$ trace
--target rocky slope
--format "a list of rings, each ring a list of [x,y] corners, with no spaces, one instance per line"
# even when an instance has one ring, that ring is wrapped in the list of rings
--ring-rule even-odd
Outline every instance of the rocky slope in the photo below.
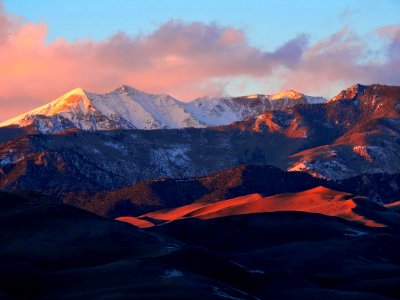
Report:
[[[400,167],[400,87],[377,85],[364,86],[357,84],[343,91],[323,106],[324,123],[319,127],[325,128],[326,132],[332,132],[337,131],[335,138],[321,146],[304,150],[291,156],[292,163],[289,170],[304,171],[314,175],[326,178],[343,179],[363,173],[400,173]],[[313,126],[310,130],[315,130],[317,126]]]

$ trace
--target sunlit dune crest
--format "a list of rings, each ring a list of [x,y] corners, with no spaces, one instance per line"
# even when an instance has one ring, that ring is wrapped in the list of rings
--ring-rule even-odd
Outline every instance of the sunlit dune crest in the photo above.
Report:
[[[400,213],[400,200],[386,205],[384,206],[389,209],[398,213]]]
[[[125,217],[120,217],[116,219],[116,220],[128,223],[141,228],[146,228],[154,226],[154,224],[149,221],[134,217],[130,217],[129,216]]]
[[[209,219],[237,215],[271,212],[286,211],[295,211],[312,213],[316,213],[343,218],[351,221],[355,221],[371,227],[383,227],[386,225],[378,223],[355,212],[354,209],[358,206],[354,199],[354,195],[333,190],[321,186],[309,190],[297,193],[288,193],[265,197],[259,194],[252,194],[210,204],[196,203],[173,209],[167,209],[149,213],[138,218],[152,219],[165,222],[170,222],[181,219],[190,218]],[[144,226],[149,228],[149,222],[142,224],[135,218],[124,217],[118,219],[140,227]]]
[[[385,207],[399,207],[400,209],[400,200],[392,203],[387,204]]]

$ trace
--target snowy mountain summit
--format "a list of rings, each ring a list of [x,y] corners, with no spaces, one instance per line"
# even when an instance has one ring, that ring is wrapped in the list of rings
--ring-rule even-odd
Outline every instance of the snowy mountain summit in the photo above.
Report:
[[[286,91],[272,95],[254,95],[239,97],[228,97],[216,98],[208,97],[200,98],[188,103],[180,101],[166,94],[151,94],[140,91],[125,85],[123,85],[113,91],[103,94],[99,94],[88,92],[80,88],[75,89],[49,103],[24,114],[0,123],[0,127],[11,126],[25,127],[32,126],[40,133],[52,133],[74,128],[85,130],[140,129],[158,129],[214,126],[227,124],[260,114],[269,110],[280,110],[301,103],[321,103],[327,100],[323,98],[307,96],[294,91]]]

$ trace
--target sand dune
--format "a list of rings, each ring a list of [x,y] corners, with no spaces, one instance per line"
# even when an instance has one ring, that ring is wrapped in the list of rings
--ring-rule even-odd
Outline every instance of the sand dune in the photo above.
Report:
[[[351,194],[332,190],[321,186],[306,191],[295,193],[288,193],[265,197],[259,194],[252,194],[210,204],[195,203],[177,208],[161,210],[149,213],[138,217],[123,217],[118,219],[132,224],[139,227],[150,227],[153,219],[155,223],[164,222],[171,222],[180,219],[191,218],[208,219],[229,216],[247,214],[268,212],[287,211],[296,211],[314,213],[319,213],[324,215],[340,217],[351,221],[355,221],[371,227],[383,227],[384,225],[359,213],[364,209],[360,205],[360,201],[369,201],[361,197],[355,196]]]

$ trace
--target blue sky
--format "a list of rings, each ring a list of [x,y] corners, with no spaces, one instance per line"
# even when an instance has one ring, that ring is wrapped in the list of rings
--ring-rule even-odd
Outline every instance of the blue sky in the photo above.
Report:
[[[400,0],[336,0],[332,1],[314,0],[301,1],[287,0],[272,1],[254,0],[217,0],[188,1],[184,0],[99,0],[95,1],[83,0],[58,1],[50,0],[4,0],[4,6],[7,12],[22,16],[27,20],[35,23],[43,22],[48,25],[48,41],[61,37],[71,40],[89,38],[96,40],[104,39],[121,30],[130,35],[147,34],[153,31],[162,24],[172,19],[177,19],[189,22],[198,21],[207,23],[216,22],[222,25],[244,29],[252,45],[268,50],[274,49],[297,34],[306,33],[310,35],[311,42],[338,31],[345,26],[349,26],[360,35],[367,35],[376,28],[399,23],[400,15]]]

